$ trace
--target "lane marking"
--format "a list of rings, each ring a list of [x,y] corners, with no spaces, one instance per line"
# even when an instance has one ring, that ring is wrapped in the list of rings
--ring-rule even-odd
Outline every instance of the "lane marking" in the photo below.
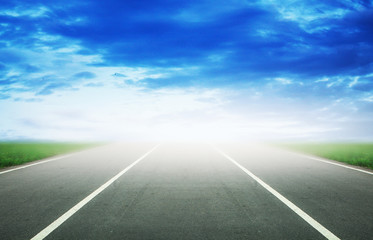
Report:
[[[64,222],[77,212],[80,209],[90,201],[104,190],[120,177],[138,163],[146,157],[158,147],[160,146],[158,145],[157,145],[134,162],[128,166],[116,175],[101,186],[85,198],[78,203],[48,226],[32,238],[30,239],[33,240],[41,240],[45,238],[46,237],[57,228]]]
[[[299,155],[303,157],[318,161],[326,163],[333,165],[339,166],[345,168],[361,172],[368,174],[373,175],[373,172],[370,172],[365,170],[359,169],[354,167],[341,164],[333,162],[327,159],[323,159],[318,157],[311,156],[304,154],[303,154],[296,152],[290,152],[298,155]]]
[[[71,153],[73,154],[62,155],[64,156],[55,157],[50,159],[42,160],[36,163],[29,164],[19,167],[18,167],[3,171],[0,172],[0,175],[3,174],[18,170],[26,168],[37,165],[42,164],[49,162],[54,161],[65,158],[69,157],[76,154],[77,153]]]
[[[291,154],[300,156],[301,157],[306,158],[317,161],[322,162],[329,164],[334,165],[352,170],[353,170],[368,174],[373,175],[373,172],[361,169],[351,166],[340,163],[334,162],[332,162],[337,160],[333,160],[315,156],[302,153],[295,151],[288,150],[280,147],[275,146],[271,146],[269,147],[275,148],[281,151],[286,152]]]
[[[65,158],[67,158],[77,154],[102,147],[106,146],[104,145],[100,146],[94,147],[93,148],[89,148],[81,150],[68,154],[66,154],[54,157],[51,157],[44,160],[38,160],[38,162],[34,163],[27,164],[27,163],[23,166],[13,168],[8,170],[2,171],[0,169],[0,175],[3,174],[18,170],[41,164],[42,164],[58,160]]]
[[[328,239],[333,240],[340,240],[340,239],[310,216],[282,195],[267,184],[251,172],[237,162],[232,158],[219,149],[217,147],[213,146],[214,149],[242,170],[248,175],[261,185],[268,191],[272,194],[298,215],[304,220]]]

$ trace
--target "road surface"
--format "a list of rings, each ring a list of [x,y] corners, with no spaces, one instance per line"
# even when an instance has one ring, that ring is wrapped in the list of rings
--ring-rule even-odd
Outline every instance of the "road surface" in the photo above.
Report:
[[[63,158],[8,172],[0,171],[0,239],[191,239],[373,239],[373,175],[369,171],[365,173],[315,160],[307,157],[273,148],[254,144],[216,144],[166,143],[159,145],[152,143],[125,143],[104,146],[74,154]]]

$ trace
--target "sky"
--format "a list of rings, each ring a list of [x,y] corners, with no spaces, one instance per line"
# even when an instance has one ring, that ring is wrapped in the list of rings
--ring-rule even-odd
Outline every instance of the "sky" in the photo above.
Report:
[[[0,140],[48,140],[63,141],[130,140],[232,140],[341,141],[373,141],[373,2],[366,0],[213,0],[154,0],[132,1],[96,0],[90,1],[0,0]]]

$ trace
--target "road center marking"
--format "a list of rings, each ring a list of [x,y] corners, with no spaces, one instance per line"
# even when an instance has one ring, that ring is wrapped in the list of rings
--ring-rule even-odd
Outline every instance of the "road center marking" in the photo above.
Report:
[[[85,205],[109,186],[120,177],[138,163],[146,157],[158,147],[160,145],[157,145],[134,162],[128,166],[116,175],[101,186],[85,198],[78,203],[48,226],[45,228],[31,239],[32,240],[41,240],[45,238],[46,237],[68,219],[73,215]]]
[[[338,240],[340,239],[306,213],[290,201],[259,178],[251,172],[237,162],[232,158],[219,149],[214,146],[213,147],[213,148],[230,161],[242,170],[248,175],[261,185],[268,191],[272,194],[298,215],[304,220],[328,239],[333,240]]]

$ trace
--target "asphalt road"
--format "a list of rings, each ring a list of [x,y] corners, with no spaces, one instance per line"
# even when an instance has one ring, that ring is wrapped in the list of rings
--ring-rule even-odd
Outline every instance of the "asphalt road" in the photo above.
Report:
[[[52,229],[44,239],[262,239],[326,239],[318,227],[313,225],[284,202],[288,201],[336,237],[343,239],[373,239],[373,175],[313,160],[309,158],[277,149],[259,145],[247,144],[217,144],[215,149],[212,145],[186,143],[162,144],[151,152],[156,143],[126,143],[105,146],[78,153],[65,158],[5,173],[0,175],[0,239],[42,239],[41,234],[52,225]],[[282,201],[267,189],[272,189],[287,200]],[[260,180],[256,180],[242,169],[245,169]],[[78,209],[76,205],[82,200],[86,200]],[[265,187],[257,181],[264,181]],[[232,160],[237,162],[241,167],[237,166]],[[71,215],[63,215],[72,211]]]

